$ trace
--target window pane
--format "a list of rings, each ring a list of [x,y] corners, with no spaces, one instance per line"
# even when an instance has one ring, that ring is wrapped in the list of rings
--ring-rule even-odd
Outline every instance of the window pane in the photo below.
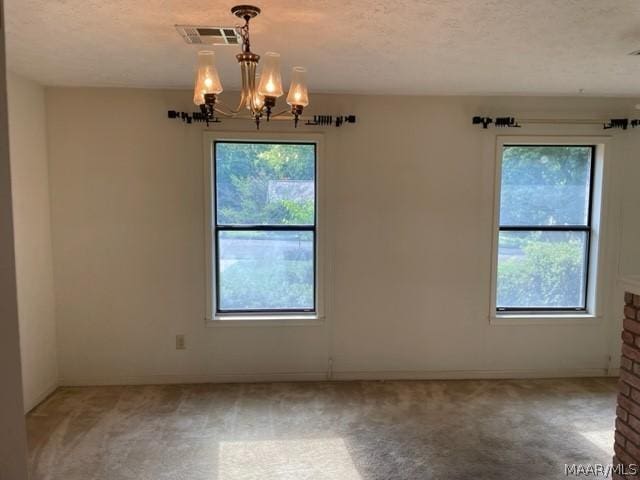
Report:
[[[592,147],[578,146],[508,146],[503,149],[500,225],[586,225],[588,221]]]
[[[216,191],[217,221],[219,225],[313,225],[315,221],[315,146],[310,144],[242,143],[216,142]]]
[[[583,308],[585,304],[584,290],[586,270],[585,266],[587,239],[587,232],[520,232],[508,231],[499,233],[499,243],[497,303],[498,308]]]
[[[313,232],[305,231],[220,231],[219,236],[219,310],[278,310],[285,309],[314,310],[314,239]]]

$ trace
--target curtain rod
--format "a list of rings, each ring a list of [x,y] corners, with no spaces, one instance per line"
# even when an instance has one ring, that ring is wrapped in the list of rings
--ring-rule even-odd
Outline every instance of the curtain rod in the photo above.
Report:
[[[512,117],[508,116],[504,117],[498,117],[474,116],[471,121],[475,125],[481,125],[483,129],[487,129],[491,124],[496,127],[513,128],[520,128],[522,124],[544,124],[553,125],[557,124],[574,125],[600,125],[605,129],[620,129],[625,130],[630,127],[635,128],[640,126],[640,119],[618,118],[601,119],[595,118],[542,118]]]
[[[332,126],[339,127],[345,124],[355,124],[357,119],[356,115],[350,114],[344,115],[314,115],[298,116],[298,119],[305,122],[304,125],[315,126]],[[183,112],[172,110],[167,111],[168,119],[177,119],[189,124],[194,123],[206,123],[207,127],[211,123],[220,123],[221,119],[216,117],[212,118],[208,118],[200,112]],[[290,121],[295,117],[291,116],[278,116],[271,117],[269,121],[279,121],[286,120]],[[227,118],[225,116],[224,120],[242,120],[253,119],[251,116],[239,115],[238,116]]]

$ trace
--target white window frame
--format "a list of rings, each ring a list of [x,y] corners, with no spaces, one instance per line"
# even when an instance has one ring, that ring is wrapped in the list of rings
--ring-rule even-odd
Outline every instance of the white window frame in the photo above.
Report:
[[[204,165],[205,218],[206,306],[205,322],[207,326],[224,327],[249,326],[304,326],[323,325],[325,317],[325,291],[324,284],[326,263],[325,259],[324,182],[323,162],[324,154],[324,134],[257,133],[235,132],[217,132],[205,131],[203,137]],[[217,314],[215,288],[215,264],[213,241],[215,201],[214,189],[215,173],[213,166],[215,142],[225,141],[262,142],[285,142],[314,143],[316,147],[316,226],[315,279],[316,311],[307,314],[279,312],[275,313]]]
[[[531,325],[596,324],[601,317],[601,307],[604,295],[600,286],[603,280],[602,255],[602,236],[603,230],[602,213],[605,207],[605,180],[608,174],[608,162],[605,162],[605,149],[611,137],[599,136],[540,136],[536,135],[518,136],[496,136],[495,157],[495,184],[491,282],[490,321],[491,325]],[[500,224],[500,206],[502,175],[502,163],[503,147],[512,145],[594,145],[595,155],[592,192],[591,234],[587,296],[587,312],[497,312],[497,276]]]

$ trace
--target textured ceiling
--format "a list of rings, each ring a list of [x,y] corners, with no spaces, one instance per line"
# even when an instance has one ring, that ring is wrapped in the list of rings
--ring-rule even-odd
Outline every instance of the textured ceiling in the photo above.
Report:
[[[259,54],[269,50],[281,52],[284,72],[294,65],[308,66],[311,90],[326,92],[414,94],[578,94],[581,90],[588,95],[640,95],[640,58],[627,55],[640,47],[640,1],[636,0],[323,0],[255,0],[264,13],[252,22],[252,49]],[[237,19],[228,12],[236,2],[206,0],[5,0],[9,68],[48,85],[158,87],[191,87],[197,46],[186,45],[174,29],[175,24],[234,25]],[[234,57],[240,47],[216,47],[223,84],[228,89],[237,88],[239,77]]]

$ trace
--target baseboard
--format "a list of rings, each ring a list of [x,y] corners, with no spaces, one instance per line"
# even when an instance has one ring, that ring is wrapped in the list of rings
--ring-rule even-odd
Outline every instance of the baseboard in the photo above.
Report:
[[[327,381],[327,374],[323,372],[311,373],[279,373],[229,374],[194,375],[177,375],[171,374],[167,375],[161,374],[138,376],[131,376],[60,378],[60,385],[68,387],[75,386],[127,385],[153,385],[176,384],[221,383],[255,383],[278,382],[323,381]]]
[[[355,371],[333,372],[332,380],[466,380],[497,379],[520,379],[545,378],[604,377],[609,375],[605,368],[594,368],[592,369],[542,369],[520,370],[468,370],[416,371],[378,371],[374,372],[362,371]]]
[[[41,393],[34,398],[34,399],[27,403],[25,399],[24,410],[25,414],[30,412],[43,402],[51,395],[52,395],[59,386],[59,382],[55,381]]]
[[[176,384],[219,383],[249,383],[323,381],[329,380],[338,381],[348,381],[367,380],[371,381],[394,380],[427,380],[504,379],[598,377],[617,376],[613,372],[603,368],[593,368],[591,369],[544,369],[522,370],[469,370],[417,371],[334,371],[330,379],[325,372],[228,374],[194,375],[165,375],[161,374],[137,376],[78,377],[60,378],[59,386],[135,385]]]

